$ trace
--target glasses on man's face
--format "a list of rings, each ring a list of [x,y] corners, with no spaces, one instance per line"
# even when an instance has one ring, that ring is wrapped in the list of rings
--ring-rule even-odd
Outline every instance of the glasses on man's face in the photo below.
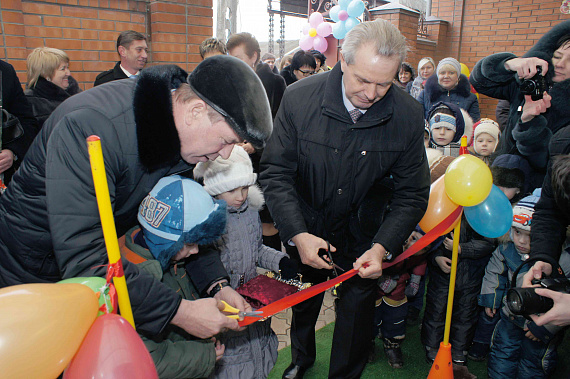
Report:
[[[314,72],[316,71],[305,71],[300,69],[297,71],[300,71],[305,77],[310,76],[316,73]]]

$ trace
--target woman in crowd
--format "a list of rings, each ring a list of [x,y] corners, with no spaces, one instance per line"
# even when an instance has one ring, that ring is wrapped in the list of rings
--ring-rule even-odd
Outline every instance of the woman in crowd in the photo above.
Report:
[[[295,53],[293,57],[290,65],[285,67],[281,70],[280,75],[285,79],[287,86],[297,81],[314,74],[316,69],[316,62],[314,57],[311,53],[301,50],[300,50]]]
[[[418,67],[418,76],[412,81],[408,83],[406,89],[411,96],[417,99],[424,88],[424,84],[427,79],[432,76],[435,71],[435,64],[434,60],[430,57],[425,57],[420,60]]]
[[[459,62],[451,57],[443,59],[437,64],[436,75],[430,77],[426,82],[424,90],[418,97],[418,101],[423,104],[426,119],[433,105],[439,102],[453,103],[468,112],[474,122],[479,121],[480,117],[479,105],[476,95],[472,93],[468,78],[461,73],[461,67]]]
[[[33,50],[27,58],[27,75],[28,79],[27,88],[25,94],[32,107],[34,116],[38,121],[40,129],[46,120],[57,107],[58,105],[71,96],[81,91],[76,80],[71,77],[69,67],[69,56],[63,51],[58,49],[46,47],[40,47]]]
[[[510,107],[509,117],[497,150],[497,154],[519,154],[526,158],[533,169],[531,176],[530,190],[541,186],[549,156],[548,145],[552,135],[570,122],[570,107],[568,107],[568,99],[570,95],[570,19],[555,26],[540,39],[521,59],[510,53],[499,53],[491,55],[479,61],[471,73],[470,80],[477,91],[488,96],[509,101]],[[546,88],[542,99],[533,101],[531,96],[523,96],[520,85],[522,80],[533,78],[537,73],[537,67],[541,67],[542,74],[546,80]]]
[[[414,74],[412,66],[406,62],[402,62],[400,69],[396,76],[394,80],[394,84],[403,89],[406,90],[409,83],[413,82],[414,78]]]

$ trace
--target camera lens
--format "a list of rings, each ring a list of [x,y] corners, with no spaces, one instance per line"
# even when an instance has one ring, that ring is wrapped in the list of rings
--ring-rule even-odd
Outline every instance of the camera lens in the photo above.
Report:
[[[523,308],[522,299],[517,291],[508,291],[507,298],[507,304],[511,312],[515,314],[521,314],[522,306]]]
[[[553,304],[552,299],[541,296],[535,293],[535,288],[510,288],[507,293],[507,305],[512,313],[519,315],[526,315],[539,313],[543,313],[552,308]]]
[[[528,95],[532,94],[536,89],[537,87],[536,82],[532,80],[524,80],[521,85],[520,88],[521,93]]]

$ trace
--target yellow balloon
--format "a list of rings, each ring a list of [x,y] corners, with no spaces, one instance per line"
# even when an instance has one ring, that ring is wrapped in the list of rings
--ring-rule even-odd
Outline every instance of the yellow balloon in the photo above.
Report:
[[[450,199],[455,203],[464,206],[474,206],[484,201],[490,193],[493,184],[491,172],[487,165],[480,159],[471,155],[466,154],[460,156],[451,162],[446,171],[444,179],[446,192]]]
[[[464,63],[460,63],[461,69],[461,74],[462,74],[468,77],[470,76],[470,71],[468,67]]]
[[[57,378],[74,356],[87,332],[96,318],[98,307],[98,300],[91,289],[81,284],[52,284],[27,284],[8,287],[0,289],[0,360],[1,376],[8,378]]]
[[[315,28],[310,28],[309,31],[309,36],[311,37],[315,37],[317,34],[317,32]]]

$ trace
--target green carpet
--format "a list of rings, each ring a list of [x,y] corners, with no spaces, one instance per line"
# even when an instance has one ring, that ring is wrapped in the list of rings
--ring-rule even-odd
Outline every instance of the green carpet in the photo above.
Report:
[[[419,326],[407,327],[407,336],[403,345],[404,367],[396,370],[390,367],[384,354],[381,340],[376,339],[376,358],[374,362],[367,365],[362,375],[363,379],[381,378],[385,379],[398,378],[426,378],[432,365],[426,362],[423,347],[420,342]],[[327,378],[332,337],[334,329],[334,322],[316,332],[317,348],[317,355],[315,365],[305,373],[305,379],[320,379]],[[551,377],[560,378],[570,378],[570,341],[567,336],[559,348],[559,360],[556,372]],[[291,348],[287,347],[279,351],[278,359],[274,368],[269,376],[269,379],[280,379],[284,370],[291,363]],[[487,378],[486,371],[486,362],[476,362],[468,361],[469,371],[480,379]]]

